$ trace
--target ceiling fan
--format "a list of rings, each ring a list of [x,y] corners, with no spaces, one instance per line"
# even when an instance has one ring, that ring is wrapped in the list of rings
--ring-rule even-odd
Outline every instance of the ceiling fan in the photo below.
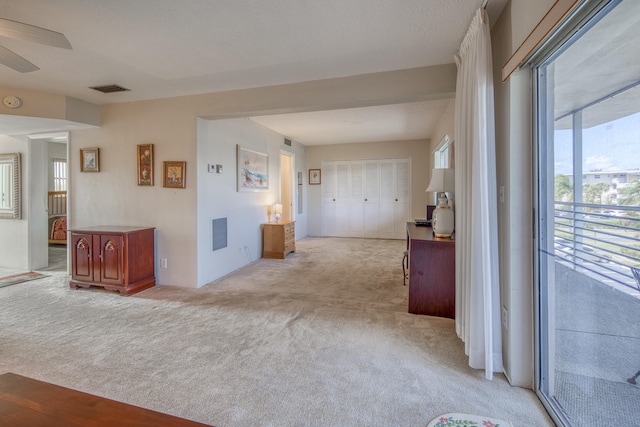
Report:
[[[4,37],[19,40],[32,42],[55,47],[72,50],[72,46],[64,34],[28,24],[23,23],[0,18],[0,37]],[[0,45],[0,63],[19,72],[24,73],[35,71],[40,69],[38,67],[24,58],[8,49]]]

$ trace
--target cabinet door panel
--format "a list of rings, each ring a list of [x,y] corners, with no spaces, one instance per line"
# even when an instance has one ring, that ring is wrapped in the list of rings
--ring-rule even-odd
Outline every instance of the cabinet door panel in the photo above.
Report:
[[[121,236],[100,235],[100,244],[101,254],[100,252],[101,267],[100,271],[101,275],[100,281],[104,283],[121,284],[123,283],[122,271],[123,259],[123,240]]]
[[[72,278],[78,280],[93,281],[94,277],[93,273],[92,256],[92,239],[91,235],[77,234],[72,234]]]

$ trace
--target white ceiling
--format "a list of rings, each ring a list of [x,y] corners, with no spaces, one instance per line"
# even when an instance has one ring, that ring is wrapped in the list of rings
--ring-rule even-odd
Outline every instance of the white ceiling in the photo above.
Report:
[[[62,94],[97,104],[125,102],[307,81],[451,63],[472,18],[483,0],[185,0],[0,0],[0,18],[22,22],[64,33],[74,49],[68,50],[0,37],[0,44],[37,65],[41,70],[22,74],[0,65],[0,86]],[[256,120],[296,140],[310,144],[320,141],[337,141],[341,133],[349,133],[345,141],[363,140],[356,136],[359,126],[364,134],[384,133],[395,139],[428,138],[443,109],[442,100],[436,102],[347,110],[337,113],[297,114],[289,117],[295,121],[288,125],[285,117],[262,117]],[[113,83],[129,88],[128,92],[104,95],[88,87]],[[493,23],[508,0],[489,0],[488,11]],[[417,119],[419,113],[427,115],[423,123]],[[6,133],[2,125],[6,120],[0,119],[0,132]]]

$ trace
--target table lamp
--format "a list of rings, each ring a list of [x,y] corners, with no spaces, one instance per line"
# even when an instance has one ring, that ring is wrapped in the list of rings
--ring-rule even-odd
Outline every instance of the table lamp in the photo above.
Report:
[[[454,215],[453,211],[449,205],[446,193],[455,191],[455,170],[447,168],[437,168],[432,170],[431,180],[428,187],[425,192],[438,192],[438,204],[433,212],[432,221],[432,227],[435,237],[450,238],[454,230]]]
[[[280,204],[274,204],[273,206],[273,210],[275,214],[275,217],[276,223],[279,223],[281,219],[282,209],[282,205]]]

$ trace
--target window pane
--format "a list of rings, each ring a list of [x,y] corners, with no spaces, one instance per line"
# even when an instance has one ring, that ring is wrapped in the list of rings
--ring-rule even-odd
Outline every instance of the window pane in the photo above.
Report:
[[[613,419],[619,424],[635,425],[640,417],[640,392],[635,375],[640,369],[640,52],[640,1],[625,0],[610,6],[592,20],[581,35],[539,68],[538,213],[537,239],[538,243],[540,388],[543,398],[567,426],[610,425]]]
[[[53,173],[54,191],[67,191],[67,164],[65,159],[53,159]]]

